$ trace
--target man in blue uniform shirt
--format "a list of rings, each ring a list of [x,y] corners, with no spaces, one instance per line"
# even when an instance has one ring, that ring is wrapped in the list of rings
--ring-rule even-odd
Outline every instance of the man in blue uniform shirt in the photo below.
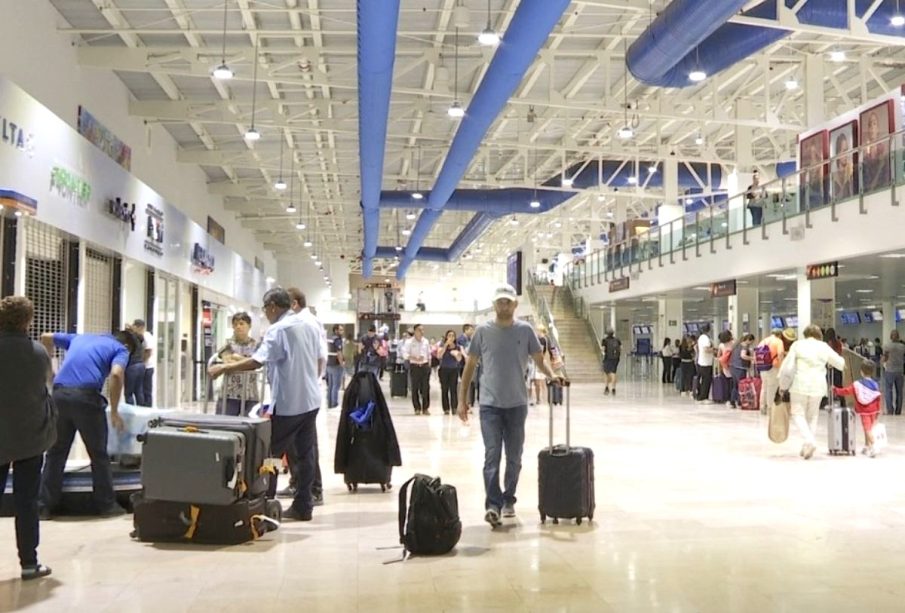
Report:
[[[124,425],[118,409],[124,386],[125,370],[135,346],[134,336],[129,331],[120,331],[113,335],[51,333],[42,334],[41,341],[52,356],[55,348],[66,349],[66,355],[61,368],[54,379],[53,399],[58,410],[57,425],[57,442],[48,450],[42,476],[41,509],[42,517],[48,517],[60,503],[65,466],[76,432],[81,435],[91,462],[95,511],[101,515],[117,515],[125,512],[116,504],[110,460],[107,451],[108,426],[105,411],[108,402],[101,392],[105,382],[109,376],[109,402],[112,424],[120,431]]]

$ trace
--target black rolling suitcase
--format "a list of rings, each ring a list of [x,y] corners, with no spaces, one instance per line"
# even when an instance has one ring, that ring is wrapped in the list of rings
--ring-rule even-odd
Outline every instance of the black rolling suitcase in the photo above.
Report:
[[[132,495],[132,504],[134,511],[132,537],[144,542],[185,542],[216,545],[238,544],[257,539],[265,533],[277,529],[281,518],[281,507],[279,501],[265,500],[263,496],[243,499],[228,505],[204,505],[148,499],[140,492]]]
[[[408,393],[408,373],[404,366],[405,365],[396,365],[391,375],[390,384],[390,397],[407,397]]]
[[[542,524],[549,516],[555,524],[560,519],[575,519],[579,526],[585,517],[592,521],[595,507],[594,476],[594,458],[592,449],[584,447],[574,447],[570,445],[570,391],[567,383],[565,392],[566,420],[566,445],[553,445],[553,412],[552,397],[548,397],[550,414],[550,446],[541,450],[538,455],[539,511]]]

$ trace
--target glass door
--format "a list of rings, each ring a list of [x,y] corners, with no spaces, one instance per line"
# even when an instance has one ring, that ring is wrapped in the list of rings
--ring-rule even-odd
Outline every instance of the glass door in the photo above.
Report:
[[[180,358],[178,330],[179,324],[178,314],[179,310],[178,281],[174,278],[158,272],[155,279],[156,287],[156,328],[158,346],[157,381],[157,405],[166,408],[175,408],[179,406]]]

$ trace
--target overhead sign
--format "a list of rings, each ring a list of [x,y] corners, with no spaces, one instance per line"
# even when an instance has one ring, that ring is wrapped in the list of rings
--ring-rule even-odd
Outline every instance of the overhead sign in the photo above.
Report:
[[[836,262],[832,262],[814,265],[810,265],[806,267],[806,276],[808,280],[816,280],[830,278],[834,278],[838,276],[839,265],[837,260]]]
[[[609,290],[612,294],[612,292],[623,291],[629,289],[630,281],[629,277],[623,277],[609,282]]]
[[[734,296],[737,292],[736,280],[731,280],[720,282],[710,284],[710,294],[712,298]]]

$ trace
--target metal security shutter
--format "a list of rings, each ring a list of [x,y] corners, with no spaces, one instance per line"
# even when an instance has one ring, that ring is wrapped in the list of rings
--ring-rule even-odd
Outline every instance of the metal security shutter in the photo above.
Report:
[[[113,322],[112,314],[113,304],[113,258],[94,249],[88,248],[85,253],[84,286],[84,333],[111,333]]]
[[[67,243],[56,229],[37,221],[29,219],[24,225],[26,266],[25,277],[25,294],[34,304],[34,320],[31,330],[32,337],[36,339],[44,332],[61,332],[67,330]]]

